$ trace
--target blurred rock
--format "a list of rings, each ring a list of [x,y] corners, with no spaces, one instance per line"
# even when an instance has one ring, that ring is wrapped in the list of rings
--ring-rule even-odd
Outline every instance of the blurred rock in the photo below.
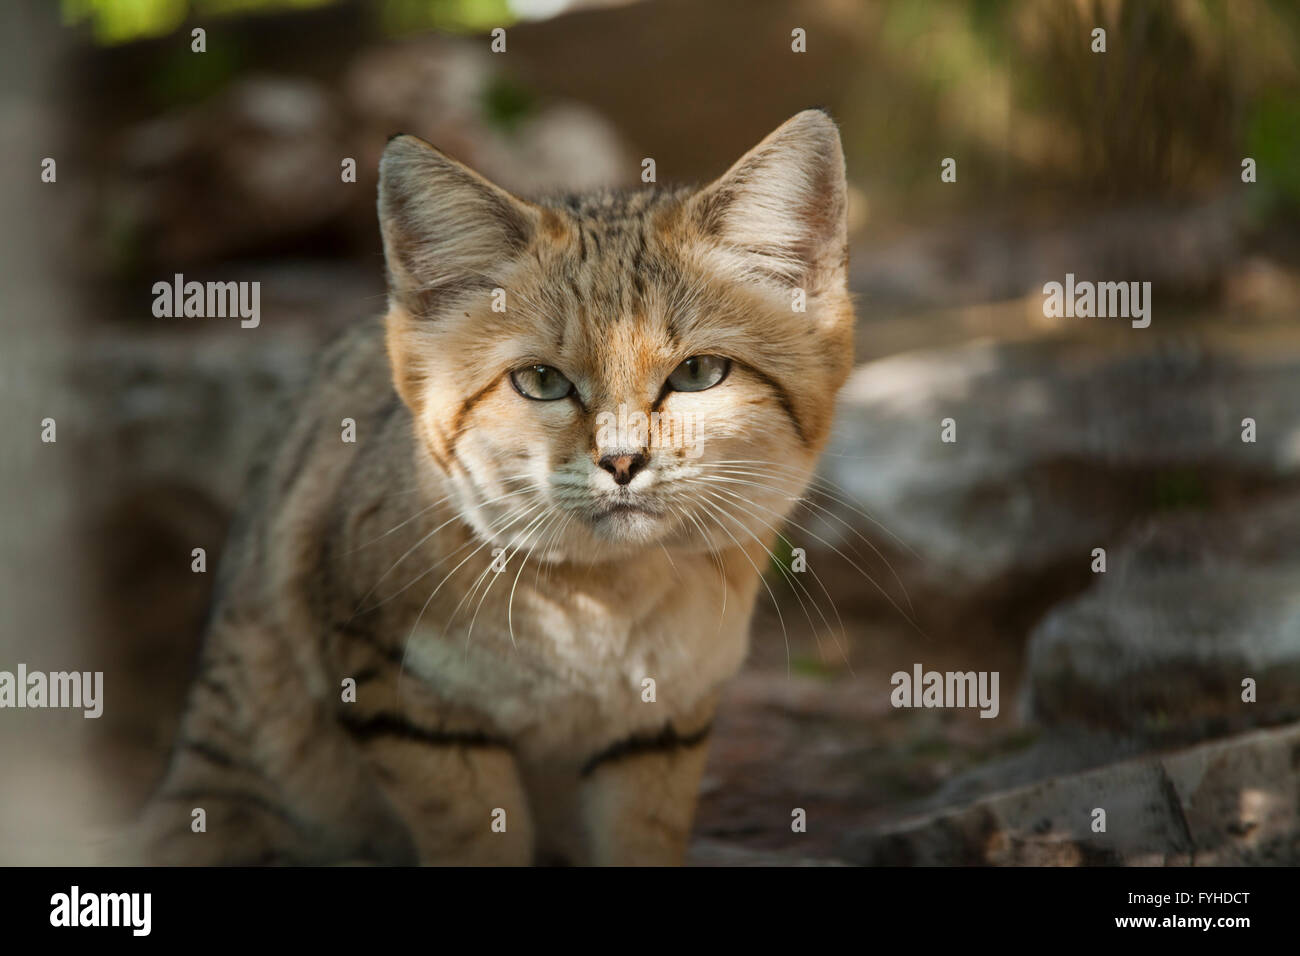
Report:
[[[797,867],[846,866],[844,862],[835,859],[806,857],[789,851],[759,850],[713,840],[697,840],[688,848],[687,865],[705,867]]]
[[[111,229],[128,231],[139,244],[138,253],[146,260],[181,265],[264,247],[287,236],[298,236],[328,222],[356,197],[341,183],[342,135],[348,121],[324,87],[305,79],[265,76],[241,80],[222,94],[198,107],[162,116],[128,130],[123,139],[118,182],[108,184],[104,212],[111,220]]]
[[[431,37],[377,48],[361,54],[349,69],[344,83],[349,108],[367,133],[363,141],[374,150],[367,162],[374,168],[387,137],[399,132],[414,133],[508,189],[524,195],[580,190],[631,183],[639,171],[613,127],[594,111],[573,101],[534,102],[531,94],[500,74],[486,46]]]
[[[1293,494],[1234,515],[1185,515],[1153,520],[1125,547],[1112,551],[1110,567],[1086,593],[1051,611],[1029,640],[1026,715],[1047,725],[1117,733],[1152,744],[1192,740],[1227,731],[1300,719],[1300,495]],[[1242,702],[1244,677],[1255,679],[1257,702]]]
[[[874,307],[929,308],[1040,297],[1043,284],[1072,272],[1081,280],[1140,276],[1153,284],[1162,302],[1171,295],[1198,296],[1217,293],[1225,275],[1234,269],[1243,252],[1242,210],[1236,200],[1220,198],[1183,206],[1139,206],[1113,210],[1050,228],[989,222],[986,214],[965,223],[946,222],[942,227],[917,232],[901,239],[892,236],[872,237],[870,227],[852,252],[851,285]]]
[[[1092,548],[1115,546],[1115,537],[1135,519],[1170,509],[1233,509],[1262,491],[1300,481],[1300,431],[1293,414],[1300,405],[1300,360],[1293,356],[1244,357],[1216,351],[1195,343],[1124,348],[1056,339],[1008,344],[982,343],[904,354],[860,366],[846,386],[822,474],[837,491],[880,524],[829,496],[820,502],[839,518],[820,522],[819,534],[833,543],[852,543],[846,524],[911,564],[907,584],[949,601],[973,599],[1014,582],[1041,591],[1045,576],[1073,581],[1058,597],[1086,586]],[[1258,442],[1241,442],[1241,420],[1248,415],[1258,422]],[[941,442],[941,422],[949,417],[956,423],[956,442]]]
[[[359,53],[345,71],[342,90],[348,111],[361,118],[369,130],[387,129],[379,142],[380,149],[388,135],[405,131],[444,145],[449,150],[471,150],[475,134],[482,123],[483,94],[492,74],[491,54],[479,46],[434,38],[370,48]]]
[[[479,168],[491,171],[489,177],[524,196],[538,196],[571,191],[577,192],[615,185],[625,185],[634,178],[639,166],[627,153],[611,127],[590,110],[574,104],[561,104],[542,109],[536,116],[523,120],[510,136],[496,133],[484,138],[478,148]]]
[[[1300,300],[1300,272],[1262,254],[1245,258],[1225,279],[1224,304],[1236,314],[1266,314],[1270,312],[1293,314],[1296,302]]]
[[[889,704],[889,670],[867,664],[864,672],[816,678],[758,666],[752,661],[726,688],[715,722],[695,825],[696,842],[709,848],[692,854],[692,861],[700,865],[725,864],[732,850],[757,850],[786,866],[801,861],[833,862],[839,859],[839,843],[844,832],[899,819],[903,812],[919,812],[919,801],[949,777],[1025,745],[1024,736],[1008,723],[937,710],[896,710]],[[806,832],[791,831],[792,812],[796,807],[806,812]],[[755,635],[781,642],[780,634]]]
[[[401,131],[422,137],[511,190],[527,194],[630,182],[638,171],[611,125],[586,106],[564,101],[539,102],[501,77],[486,47],[464,41],[429,39],[365,49],[343,73],[341,92],[324,83],[298,76],[245,77],[201,105],[164,114],[126,129],[108,165],[111,171],[99,195],[97,219],[108,260],[118,267],[179,266],[291,247],[377,246],[379,232],[374,213],[378,161],[388,137]],[[357,161],[356,182],[343,182],[340,165],[346,157]]]
[[[116,702],[93,727],[106,768],[123,800],[133,805],[155,785],[173,739],[184,693],[192,674],[213,578],[255,449],[279,409],[279,396],[303,379],[316,351],[312,339],[300,331],[239,330],[237,322],[231,329],[193,329],[145,338],[82,336],[77,359],[69,361],[69,384],[59,410],[60,448],[67,447],[78,479],[75,546],[93,570],[85,598],[96,625],[86,669],[102,670]],[[204,548],[208,573],[191,571],[194,548]]]
[[[95,477],[94,488],[86,488],[87,499],[94,499],[97,487],[125,492],[151,478],[186,484],[225,507],[233,507],[253,460],[255,447],[278,408],[277,399],[291,384],[302,381],[314,357],[314,348],[286,341],[268,341],[266,336],[232,334],[205,337],[201,347],[182,338],[102,341],[75,369],[80,398],[89,410],[111,395],[111,406],[94,408],[94,430],[77,434],[83,465]]]
[[[841,858],[866,865],[1294,865],[1300,862],[1300,764],[1294,759],[1300,745],[1300,726],[1293,725],[1229,738],[1157,758],[1113,764],[1084,774],[1058,777],[941,812],[854,834],[844,841]],[[1093,808],[1106,810],[1106,833],[1092,833]]]

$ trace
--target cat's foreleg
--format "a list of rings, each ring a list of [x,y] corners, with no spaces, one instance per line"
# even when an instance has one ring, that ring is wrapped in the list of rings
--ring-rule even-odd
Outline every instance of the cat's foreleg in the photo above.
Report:
[[[607,751],[584,770],[579,802],[588,851],[588,862],[595,865],[680,865],[684,859],[693,821],[700,781],[707,757],[708,727],[707,723],[682,732],[670,728],[654,736],[634,738]]]

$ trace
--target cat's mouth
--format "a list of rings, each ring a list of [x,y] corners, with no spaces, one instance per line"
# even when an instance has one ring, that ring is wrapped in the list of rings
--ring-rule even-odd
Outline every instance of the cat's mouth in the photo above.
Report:
[[[638,516],[656,518],[662,517],[662,512],[647,505],[630,501],[615,501],[599,505],[593,516],[595,521],[600,521],[627,516]]]

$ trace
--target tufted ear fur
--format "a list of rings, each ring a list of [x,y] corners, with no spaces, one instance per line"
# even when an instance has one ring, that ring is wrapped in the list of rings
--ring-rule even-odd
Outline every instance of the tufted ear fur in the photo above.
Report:
[[[391,300],[416,319],[432,317],[460,295],[493,286],[491,275],[527,246],[539,220],[537,207],[518,199],[416,137],[403,135],[389,141],[380,163],[378,205]]]
[[[846,185],[844,159],[838,131],[833,121],[821,110],[807,110],[793,116],[742,157],[723,176],[700,191],[692,201],[692,212],[704,235],[714,240],[724,252],[723,266],[740,278],[805,288],[811,294],[844,282],[847,263]]]

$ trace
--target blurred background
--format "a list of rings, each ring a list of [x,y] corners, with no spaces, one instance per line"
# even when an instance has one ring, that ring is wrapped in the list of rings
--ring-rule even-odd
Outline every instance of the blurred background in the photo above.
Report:
[[[100,721],[61,711],[0,712],[0,863],[84,862],[138,807],[160,776],[195,657],[213,575],[190,572],[191,548],[204,547],[214,568],[271,397],[301,381],[323,342],[385,304],[374,202],[377,157],[390,133],[414,132],[519,193],[638,183],[641,157],[654,157],[660,181],[707,181],[796,110],[822,105],[841,123],[851,185],[852,285],[858,301],[857,363],[812,503],[796,512],[781,548],[804,547],[810,571],[794,584],[775,567],[756,617],[753,655],[720,712],[690,858],[695,864],[878,863],[1300,863],[1300,7],[1288,0],[793,0],[67,0],[7,3],[1,11],[0,397],[5,438],[0,473],[0,668],[103,670],[106,702]],[[180,272],[189,280],[260,280],[262,324],[153,318],[151,286]],[[890,707],[891,673],[924,669],[1000,672],[1001,713]],[[1152,282],[1151,327],[1112,318],[1044,318],[1042,285],[1071,273],[1084,280]],[[44,417],[57,420],[57,444],[39,441]],[[807,810],[808,833],[791,832],[792,808]],[[342,159],[356,159],[357,183],[340,182]],[[57,182],[40,181],[43,158],[57,160]],[[1107,833],[1091,831],[1094,807],[1107,809]],[[490,52],[495,27],[507,29],[506,53]],[[956,421],[957,442],[940,442],[942,419]],[[940,181],[943,159],[956,159],[956,182]],[[193,28],[206,30],[206,53],[191,51]],[[1242,442],[1242,419],[1255,419],[1257,441]],[[1257,700],[1242,702],[1242,679],[1257,681]],[[1092,52],[1094,28],[1106,30],[1106,52]]]

